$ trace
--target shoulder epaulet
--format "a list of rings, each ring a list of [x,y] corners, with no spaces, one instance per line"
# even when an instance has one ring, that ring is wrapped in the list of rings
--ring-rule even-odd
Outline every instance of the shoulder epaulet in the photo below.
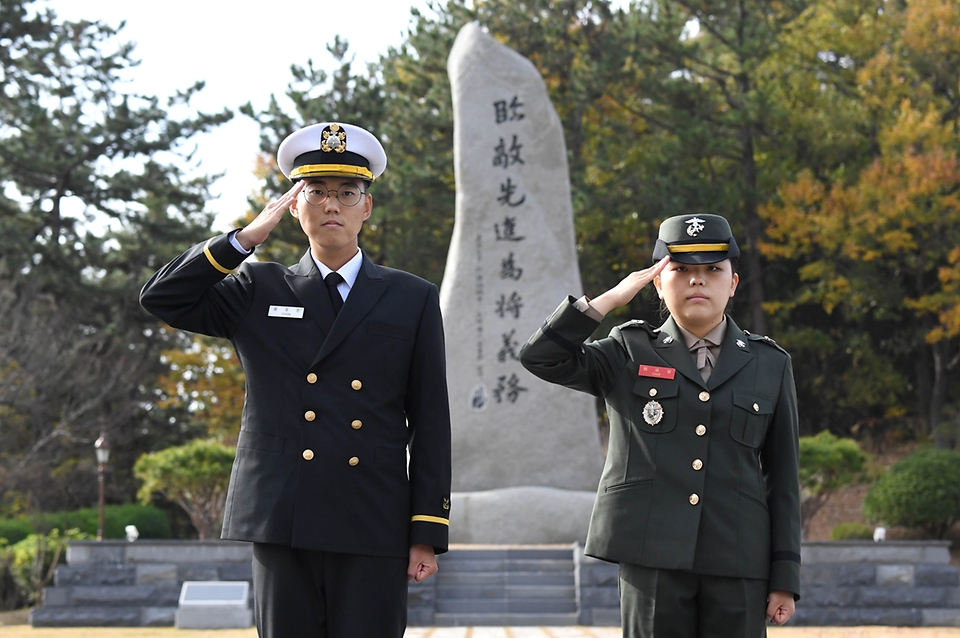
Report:
[[[777,344],[776,341],[769,337],[770,336],[753,334],[746,330],[743,330],[743,332],[747,337],[750,341],[756,341],[766,343],[785,353],[785,354],[789,354],[786,350]]]
[[[659,328],[644,320],[637,319],[633,319],[617,326],[620,330],[629,329],[642,329],[649,333],[651,336],[655,336],[660,332]]]

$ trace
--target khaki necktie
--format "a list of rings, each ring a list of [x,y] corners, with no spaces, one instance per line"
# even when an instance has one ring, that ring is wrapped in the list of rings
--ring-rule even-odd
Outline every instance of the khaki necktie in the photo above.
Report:
[[[710,378],[714,365],[714,356],[709,350],[710,343],[704,339],[699,339],[691,346],[690,350],[695,358],[697,367],[700,372],[702,377],[705,382]]]

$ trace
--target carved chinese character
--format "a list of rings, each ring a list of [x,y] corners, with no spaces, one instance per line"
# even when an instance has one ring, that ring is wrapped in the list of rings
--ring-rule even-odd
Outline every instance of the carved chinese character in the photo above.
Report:
[[[501,195],[497,199],[500,204],[512,207],[518,206],[524,203],[525,199],[525,194],[520,197],[519,200],[513,201],[512,200],[518,186],[512,183],[512,179],[508,177],[507,181],[500,186]]]
[[[517,135],[513,135],[511,146],[507,150],[504,138],[499,138],[499,144],[494,148],[495,154],[493,161],[493,166],[501,166],[505,169],[514,164],[525,164],[520,156],[520,152],[523,145],[518,142]]]
[[[516,266],[514,260],[514,253],[510,252],[508,256],[501,261],[500,279],[508,279],[519,280],[523,274],[523,269]]]
[[[520,110],[524,103],[519,102],[518,96],[514,95],[508,107],[506,100],[500,100],[493,103],[495,111],[496,123],[499,124],[509,121],[518,121],[524,119],[525,115]]]
[[[525,238],[516,234],[516,217],[504,217],[503,223],[495,223],[494,225],[497,241],[521,241]]]
[[[508,358],[514,360],[519,360],[516,349],[519,343],[514,339],[514,335],[517,329],[513,329],[508,333],[503,333],[502,335],[503,344],[497,355],[498,362],[504,363]]]
[[[510,313],[515,319],[519,318],[521,308],[523,307],[522,298],[514,291],[508,299],[505,294],[501,294],[498,300],[497,299],[495,313],[501,318]]]
[[[519,379],[514,372],[509,378],[505,375],[499,376],[497,386],[491,391],[498,404],[502,402],[504,395],[509,402],[514,403],[516,402],[520,392],[529,390],[519,385]]]

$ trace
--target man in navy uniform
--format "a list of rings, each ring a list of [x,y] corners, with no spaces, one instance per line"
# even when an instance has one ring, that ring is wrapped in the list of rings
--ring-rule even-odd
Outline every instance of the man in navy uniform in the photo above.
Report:
[[[358,247],[358,235],[374,204],[367,188],[386,168],[386,153],[371,132],[346,123],[325,123],[311,125],[288,136],[278,148],[278,167],[295,184],[282,196],[268,205],[248,226],[195,245],[158,271],[140,293],[143,307],[173,327],[231,340],[246,375],[246,395],[236,457],[230,480],[222,538],[254,542],[253,575],[257,629],[262,637],[402,637],[406,623],[407,580],[421,581],[437,571],[435,555],[447,550],[450,500],[450,431],[442,324],[436,286],[413,275],[373,264]],[[244,261],[269,235],[288,209],[298,219],[311,247],[297,265]]]

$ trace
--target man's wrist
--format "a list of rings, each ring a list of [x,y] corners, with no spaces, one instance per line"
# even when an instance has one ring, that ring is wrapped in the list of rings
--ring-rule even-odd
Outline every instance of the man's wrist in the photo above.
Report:
[[[244,236],[242,237],[243,229],[240,229],[229,235],[229,242],[240,252],[248,255],[254,251],[252,250],[257,246]]]

